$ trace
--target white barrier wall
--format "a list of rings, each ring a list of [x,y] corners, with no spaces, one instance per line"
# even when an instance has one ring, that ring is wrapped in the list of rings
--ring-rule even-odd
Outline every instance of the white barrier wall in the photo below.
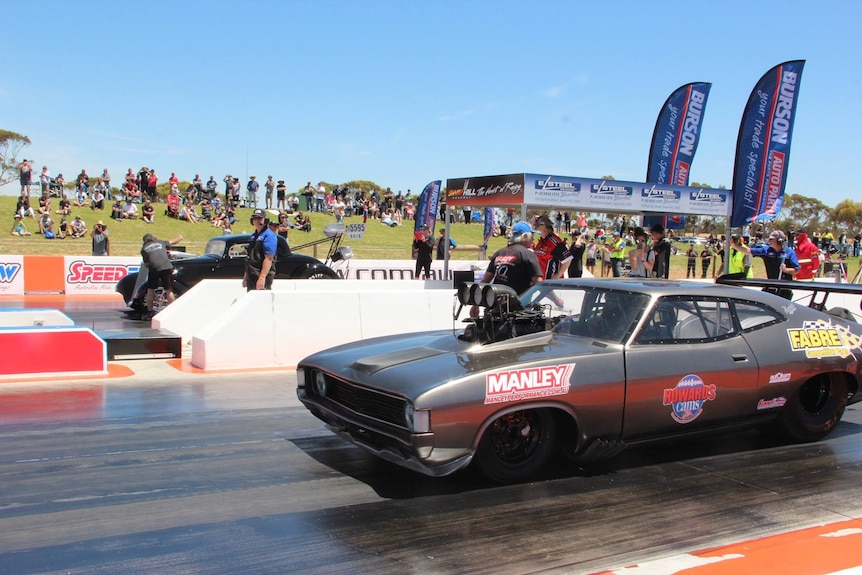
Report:
[[[242,287],[241,280],[204,280],[198,284],[156,316],[152,324],[154,328],[168,330],[179,335],[184,343],[190,342],[193,336],[246,294],[246,289]],[[277,280],[273,282],[273,291],[304,292],[324,290],[328,292],[348,292],[415,291],[431,289],[448,289],[450,294],[452,289],[452,281],[430,280],[426,281],[412,280]],[[292,298],[293,306],[304,306],[308,296],[304,294]]]
[[[288,290],[252,291],[192,337],[192,366],[207,370],[253,368],[291,367],[308,354],[343,343],[384,335],[436,329],[447,329],[453,326],[452,316],[454,289],[359,291],[324,291],[320,282],[304,282],[317,284],[318,289],[299,293]]]

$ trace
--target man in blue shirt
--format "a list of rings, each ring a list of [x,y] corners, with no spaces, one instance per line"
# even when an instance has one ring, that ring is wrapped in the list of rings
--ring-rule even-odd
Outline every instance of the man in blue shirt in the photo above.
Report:
[[[793,280],[800,267],[797,256],[793,250],[786,247],[786,236],[781,230],[775,230],[768,235],[768,245],[751,247],[741,244],[732,246],[739,251],[763,258],[768,279],[778,279]]]
[[[255,209],[252,215],[251,222],[255,229],[247,249],[248,253],[243,285],[248,291],[265,289],[270,290],[276,273],[275,264],[275,256],[277,248],[277,238],[275,233],[269,229],[265,211],[261,209]]]

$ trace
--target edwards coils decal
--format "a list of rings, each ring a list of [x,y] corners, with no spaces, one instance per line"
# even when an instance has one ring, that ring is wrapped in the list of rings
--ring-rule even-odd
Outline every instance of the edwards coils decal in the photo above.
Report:
[[[567,394],[570,386],[570,379],[576,364],[570,364],[494,372],[486,375],[486,392],[484,404],[502,403]]]
[[[716,398],[716,386],[712,384],[705,384],[698,375],[689,374],[680,380],[675,388],[665,389],[663,393],[663,404],[672,406],[671,416],[677,422],[683,424],[692,422],[701,415],[705,403]]]
[[[848,328],[823,320],[805,321],[801,328],[787,329],[788,337],[793,351],[803,351],[806,357],[814,359],[832,357],[847,358],[854,349],[859,349],[862,344],[862,337],[851,332]]]

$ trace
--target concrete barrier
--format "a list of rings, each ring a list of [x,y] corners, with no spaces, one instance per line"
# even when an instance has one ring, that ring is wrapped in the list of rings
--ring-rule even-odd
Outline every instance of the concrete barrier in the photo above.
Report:
[[[154,328],[168,330],[181,336],[183,343],[190,343],[193,336],[203,329],[246,294],[246,289],[242,287],[241,280],[204,280],[195,286],[172,304],[154,317],[152,324]],[[431,289],[449,289],[451,294],[452,281],[432,280],[427,281],[411,280],[275,280],[273,284],[273,292],[314,292],[324,290],[328,292],[348,292],[421,291]],[[308,299],[304,294],[293,298],[293,307],[305,306]]]
[[[60,311],[55,309],[26,309],[0,309],[0,327],[50,326],[70,326],[74,325],[74,321],[66,315]]]
[[[253,291],[238,301],[192,337],[192,366],[207,370],[279,367],[291,367],[308,354],[339,344],[384,335],[453,327],[452,313],[454,289],[400,290],[373,291],[363,290],[330,290],[319,282],[303,282],[317,284],[317,289],[296,293],[290,290]]]

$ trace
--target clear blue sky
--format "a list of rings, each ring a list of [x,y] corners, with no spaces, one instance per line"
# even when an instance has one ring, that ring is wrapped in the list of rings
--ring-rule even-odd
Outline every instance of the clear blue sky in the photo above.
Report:
[[[772,66],[788,60],[805,59],[786,192],[818,197],[831,206],[845,198],[860,200],[857,170],[862,160],[860,98],[862,1],[497,1],[329,0],[252,2],[196,1],[28,1],[2,3],[5,74],[0,79],[0,127],[27,135],[33,142],[22,154],[68,178],[85,168],[92,177],[108,167],[117,181],[128,168],[154,167],[164,182],[173,170],[182,178],[233,175],[284,178],[292,190],[310,181],[371,180],[394,189],[419,191],[430,180],[522,172],[643,181],[655,118],[666,97],[680,85],[694,81],[713,82],[691,180],[731,188],[735,144],[743,107],[757,79]],[[15,183],[0,189],[15,194]]]

